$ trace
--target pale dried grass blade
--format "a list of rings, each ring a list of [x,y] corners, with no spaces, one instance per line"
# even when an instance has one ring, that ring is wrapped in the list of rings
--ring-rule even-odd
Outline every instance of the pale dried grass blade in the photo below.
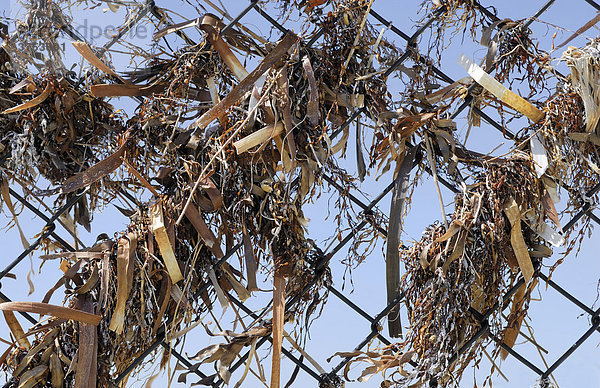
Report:
[[[213,14],[206,14],[203,19],[200,28],[207,33],[207,38],[226,65],[238,79],[240,81],[246,78],[249,74],[238,59],[231,50],[228,45],[218,33],[215,28],[219,21]]]
[[[183,276],[179,267],[179,265],[167,234],[164,222],[163,216],[162,203],[158,202],[153,208],[152,221],[152,230],[157,243],[159,245],[159,249],[170,277],[173,284],[183,280]]]
[[[515,254],[526,283],[529,283],[533,275],[534,271],[533,265],[525,242],[522,234],[521,225],[521,217],[519,207],[514,198],[511,197],[504,205],[504,211],[510,222],[511,228],[511,244]]]
[[[537,123],[545,117],[545,113],[540,110],[524,99],[501,84],[487,73],[480,67],[464,55],[461,55],[458,62],[469,74],[474,80],[499,99],[514,109],[522,113],[529,118],[532,122]]]
[[[283,124],[280,122],[274,125],[269,125],[264,127],[241,139],[233,143],[233,147],[234,146],[238,155],[246,152],[255,146],[263,144],[274,137],[280,135],[283,131]]]
[[[540,178],[546,171],[549,165],[546,150],[543,139],[538,133],[531,137],[530,142],[531,152],[533,156],[534,167],[538,178]]]

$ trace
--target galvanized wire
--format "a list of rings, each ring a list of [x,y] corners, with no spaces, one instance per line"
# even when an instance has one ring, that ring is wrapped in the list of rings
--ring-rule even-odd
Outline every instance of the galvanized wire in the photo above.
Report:
[[[537,261],[534,276],[558,292],[561,296],[575,305],[590,317],[590,326],[575,342],[546,369],[539,368],[533,361],[506,345],[494,334],[489,332],[489,318],[506,304],[524,282],[523,277],[512,286],[493,307],[483,312],[471,308],[470,312],[478,322],[479,329],[455,351],[450,363],[468,351],[475,342],[486,335],[526,367],[539,375],[542,386],[547,383],[548,377],[568,359],[596,331],[600,332],[600,309],[594,310],[551,279],[541,269]],[[328,175],[322,174],[322,179],[362,209],[360,215],[364,217],[330,250],[322,255],[314,264],[314,276],[301,292],[291,296],[286,302],[286,309],[291,309],[318,280],[332,258],[349,243],[354,235],[370,224],[385,237],[387,233],[385,225],[378,225],[369,217],[378,204],[393,189],[393,181],[367,205],[352,193],[347,191]],[[0,272],[0,280],[40,245],[45,238],[52,237],[67,250],[74,251],[73,247],[57,234],[55,223],[62,214],[69,211],[85,192],[78,193],[52,215],[47,216],[25,198],[11,189],[9,195],[46,223],[38,239]],[[401,290],[394,300],[376,315],[372,316],[331,284],[327,290],[370,324],[370,330],[354,350],[361,350],[375,338],[387,345],[393,343],[381,333],[382,322],[393,309],[402,302],[404,295]],[[442,5],[412,36],[406,33],[371,8],[370,15],[407,43],[407,50],[384,72],[387,77],[408,59],[421,62],[425,59],[414,50],[418,37],[447,10]],[[113,382],[116,386],[161,345],[184,366],[201,377],[207,376],[165,341],[165,328],[169,322],[158,331],[154,342],[127,367]],[[286,349],[282,349],[286,359],[313,378],[319,385],[339,379],[338,373],[351,361],[349,357],[342,360],[326,374],[322,375]],[[140,5],[137,12],[115,37],[99,50],[100,54],[106,52],[144,17],[150,15],[160,21],[164,16],[152,0]],[[261,7],[257,0],[252,0],[222,31],[222,33],[232,28],[253,10],[277,30],[285,34],[289,30]],[[600,183],[585,194],[582,207],[562,228],[566,231],[574,227],[576,223],[585,216],[600,225],[600,218],[593,213],[594,205],[589,199],[600,191]],[[513,139],[515,135],[480,109],[473,108],[474,112],[509,139]],[[331,139],[336,136],[355,120],[368,113],[366,107],[354,111],[348,120],[332,134]],[[234,295],[228,294],[230,301],[247,314],[255,319],[261,318]],[[548,10],[555,0],[549,0],[522,26],[526,28]],[[213,269],[218,269],[242,247],[241,241],[227,252],[223,258],[214,264]],[[455,118],[471,104],[472,85],[468,90],[469,94],[465,100],[453,113],[451,117]],[[63,26],[63,33],[72,40],[85,40],[82,36],[69,26]],[[433,72],[441,79],[451,84],[454,80],[437,67],[430,65]],[[249,351],[228,369],[232,373],[244,364],[249,355]],[[317,41],[324,31],[319,29],[304,46],[309,47]],[[475,1],[477,8],[491,19],[499,18]],[[438,176],[439,181],[454,193],[459,192],[455,186]],[[196,299],[211,286],[206,282],[192,297]],[[268,335],[257,342],[256,349],[273,339]],[[592,0],[584,1],[600,12],[600,5]],[[194,42],[182,32],[178,31],[178,35],[189,44]],[[37,319],[26,313],[21,314],[34,325]],[[0,291],[0,298],[6,301],[11,299]],[[221,386],[225,383],[218,379],[213,386]],[[436,381],[430,381],[431,386],[436,386]]]

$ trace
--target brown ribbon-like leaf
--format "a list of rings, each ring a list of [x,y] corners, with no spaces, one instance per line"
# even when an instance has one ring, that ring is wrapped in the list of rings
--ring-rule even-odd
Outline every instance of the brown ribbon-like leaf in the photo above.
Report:
[[[39,196],[43,196],[68,193],[76,191],[96,182],[116,170],[122,163],[122,157],[126,151],[129,136],[129,132],[126,132],[123,138],[122,143],[117,151],[105,159],[97,163],[86,170],[75,175],[66,180],[64,184],[60,187],[55,189],[40,191],[34,194]]]
[[[137,238],[133,233],[129,233],[127,237],[121,238],[118,243],[117,254],[117,297],[116,306],[110,324],[109,329],[116,332],[117,334],[121,334],[124,328],[125,320],[125,310],[127,299],[128,299],[132,284],[135,251],[137,243]]]
[[[44,102],[50,95],[53,87],[53,82],[48,82],[43,92],[38,96],[24,103],[8,109],[2,112],[2,114],[6,114],[18,112],[23,110],[32,108],[37,106]]]
[[[49,315],[60,318],[86,323],[93,325],[98,325],[102,318],[101,316],[79,310],[44,303],[34,302],[7,302],[3,303],[0,303],[0,311],[15,311],[41,314],[45,315]]]

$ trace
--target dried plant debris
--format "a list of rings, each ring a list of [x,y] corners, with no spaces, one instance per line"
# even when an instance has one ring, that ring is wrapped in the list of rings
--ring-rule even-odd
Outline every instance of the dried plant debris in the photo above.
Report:
[[[600,56],[600,52],[598,48],[600,40],[594,40],[583,48],[579,49],[574,47],[570,47],[564,52],[563,57],[571,70],[570,83],[573,88],[577,91],[583,101],[586,115],[586,132],[598,133],[597,125],[600,118],[599,113],[599,102],[597,83],[597,74],[598,60]]]
[[[138,67],[126,71],[110,59],[112,51],[80,40],[70,32],[70,6],[95,7],[106,2],[82,1],[64,2],[25,0],[25,17],[10,36],[0,30],[0,158],[2,162],[2,196],[18,228],[19,211],[9,200],[9,184],[22,186],[26,199],[53,200],[54,211],[69,202],[73,205],[60,220],[77,239],[77,223],[89,230],[95,213],[111,202],[130,219],[128,227],[111,235],[101,234],[93,247],[71,250],[50,238],[43,239],[40,258],[64,272],[41,302],[0,303],[14,342],[0,359],[10,387],[39,386],[112,386],[118,377],[126,385],[131,365],[160,337],[174,347],[182,345],[185,334],[220,309],[234,308],[232,296],[244,301],[259,290],[258,277],[273,277],[272,312],[248,326],[240,319],[244,332],[222,331],[228,341],[202,349],[189,359],[200,362],[177,377],[185,383],[206,363],[215,363],[215,373],[197,382],[205,385],[230,381],[229,368],[245,348],[256,358],[256,343],[266,336],[273,338],[272,387],[280,386],[279,364],[286,322],[301,336],[324,308],[332,280],[328,265],[331,258],[308,237],[309,224],[304,205],[321,197],[325,181],[336,185],[333,240],[341,240],[345,229],[352,229],[349,256],[342,261],[350,268],[365,262],[381,236],[388,232],[386,256],[388,302],[404,292],[410,327],[400,342],[378,351],[337,353],[342,357],[355,357],[343,373],[347,380],[351,363],[368,363],[358,380],[383,372],[387,384],[424,383],[432,379],[455,386],[469,363],[482,357],[487,342],[476,342],[465,354],[456,352],[481,325],[478,314],[495,305],[507,290],[517,287],[513,297],[501,306],[510,310],[505,320],[499,310],[490,316],[490,332],[510,347],[514,345],[528,306],[538,264],[564,242],[568,254],[577,240],[567,231],[561,234],[561,216],[574,211],[586,198],[580,195],[598,184],[599,165],[597,40],[582,49],[569,48],[563,56],[573,71],[549,99],[540,100],[554,78],[548,54],[540,50],[522,21],[498,20],[493,12],[472,1],[425,1],[423,29],[469,34],[489,50],[483,68],[465,60],[470,76],[441,87],[437,67],[446,44],[441,32],[420,53],[418,41],[399,48],[371,18],[372,0],[277,2],[283,21],[294,12],[307,21],[302,33],[285,32],[266,40],[241,22],[226,28],[228,14],[210,2],[193,18],[171,23],[170,10],[106,1],[110,11],[127,10],[121,32],[131,27],[129,21],[160,15],[149,51],[129,45],[121,52]],[[473,109],[492,104],[503,117],[520,111],[534,122],[515,137],[516,143],[508,154],[496,157],[467,150],[449,112],[466,98]],[[428,227],[419,241],[402,245],[402,225],[410,221],[410,196],[426,171],[432,174],[437,192],[442,181],[457,187],[454,212]],[[349,194],[369,174],[396,178],[390,219],[376,209],[356,209]],[[78,74],[65,68],[61,41],[63,33],[77,41],[71,44],[88,70]],[[15,318],[13,311],[28,311],[47,315],[40,324],[24,329]],[[353,176],[337,164],[345,156],[352,132],[358,176]],[[404,87],[398,100],[388,90],[388,77],[400,70]],[[559,214],[557,186],[568,188],[567,209]],[[402,325],[394,308],[389,334],[399,338]],[[126,114],[111,96],[133,100],[136,108]],[[332,374],[322,386],[341,386],[342,381]],[[364,217],[366,227],[357,231],[355,218]],[[165,350],[160,366],[165,368],[170,352]],[[55,300],[59,290],[65,294],[60,307]],[[196,28],[197,43],[186,34]],[[239,386],[251,369],[249,360]]]
[[[500,164],[488,164],[467,192],[456,195],[456,207],[448,228],[439,223],[434,224],[427,229],[421,240],[408,249],[400,252],[407,269],[402,281],[402,287],[405,291],[411,329],[406,338],[406,348],[416,353],[416,367],[406,378],[426,381],[434,377],[441,381],[447,380],[454,369],[460,371],[467,362],[455,356],[456,352],[472,334],[480,328],[478,319],[470,310],[485,311],[494,305],[505,292],[512,287],[520,272],[529,282],[534,270],[530,256],[532,251],[547,243],[529,227],[524,227],[526,218],[521,213],[528,209],[537,215],[541,212],[539,200],[540,185],[523,160],[515,160]],[[492,330],[500,331],[502,323],[498,316],[492,316]],[[512,211],[516,212],[516,220],[512,220]],[[474,357],[468,353],[465,357]]]

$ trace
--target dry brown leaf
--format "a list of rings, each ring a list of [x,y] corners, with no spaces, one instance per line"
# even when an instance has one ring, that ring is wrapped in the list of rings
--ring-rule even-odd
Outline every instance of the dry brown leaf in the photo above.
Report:
[[[313,69],[308,56],[305,56],[302,60],[303,70],[304,68],[304,74],[309,84],[310,94],[306,110],[309,123],[313,126],[315,126],[319,123],[320,119],[319,99],[318,98],[319,95],[316,81]]]
[[[556,47],[555,46],[554,50],[558,50],[566,45],[574,39],[588,30],[595,25],[600,21],[600,13],[597,13],[596,16],[586,23],[570,36],[564,41]]]
[[[117,256],[117,285],[116,306],[110,322],[109,329],[119,334],[123,332],[125,321],[125,310],[128,297],[132,286],[132,282],[129,278],[130,271],[133,271],[135,251],[137,240],[134,235],[130,233],[127,237],[123,237],[118,241]]]
[[[163,276],[162,276],[160,289],[158,297],[158,301],[160,308],[158,313],[154,321],[152,332],[154,335],[163,323],[162,319],[166,310],[169,300],[169,292],[172,288],[171,278],[165,270]]]
[[[151,388],[154,381],[155,380],[161,375],[157,373],[157,374],[151,376],[147,381],[145,385],[145,388]]]
[[[53,328],[43,336],[41,341],[27,352],[27,354],[21,361],[13,373],[14,376],[20,376],[25,370],[36,356],[54,342],[55,338],[58,336],[59,330],[58,328]]]
[[[220,191],[217,187],[213,180],[209,176],[202,178],[199,182],[199,186],[208,196],[211,202],[212,208],[208,209],[203,209],[206,211],[213,212],[222,208],[223,204],[223,197]]]
[[[198,26],[201,22],[201,18],[197,18],[192,20],[188,20],[180,23],[174,24],[159,30],[153,35],[153,40],[158,40],[163,37],[167,35],[181,30],[187,28]]]
[[[2,112],[2,114],[8,114],[18,112],[23,110],[32,108],[37,106],[44,102],[50,95],[54,86],[52,82],[49,81],[46,86],[43,92],[38,96],[24,103],[8,109]]]
[[[349,137],[349,126],[347,126],[343,129],[343,133],[342,136],[338,142],[334,145],[331,148],[331,154],[334,155],[346,147],[347,142]]]
[[[544,187],[543,194],[541,198],[541,203],[543,207],[546,217],[552,221],[559,229],[561,228],[557,210],[551,196],[549,192]]]
[[[72,279],[77,273],[83,264],[84,264],[89,260],[85,259],[79,259],[76,263],[69,267],[64,270],[64,274],[55,284],[45,295],[42,301],[44,303],[48,303],[50,300],[54,292],[64,284],[67,279]]]
[[[84,312],[83,311],[44,303],[34,302],[5,302],[0,304],[0,311],[15,311],[32,313],[36,313],[44,315],[49,315],[60,318],[77,321],[94,325],[99,325],[102,316]]]
[[[130,83],[121,77],[113,70],[100,59],[96,55],[88,44],[84,42],[79,41],[77,42],[71,42],[74,47],[80,54],[83,57],[94,66],[105,73],[119,79],[125,84]]]
[[[93,97],[127,97],[144,96],[146,97],[163,92],[168,87],[165,84],[149,85],[119,84],[98,84],[90,86],[90,90]]]
[[[272,363],[272,367],[270,388],[280,388],[280,376],[281,354],[283,335],[283,331],[285,308],[285,294],[286,280],[284,276],[283,269],[276,263],[275,273],[273,283],[273,331],[272,335],[273,339]]]
[[[123,157],[122,160],[125,165],[130,172],[139,180],[141,184],[151,192],[154,196],[158,198],[160,195],[154,187],[127,161]]]
[[[518,337],[522,323],[525,317],[526,312],[522,310],[527,298],[526,296],[531,294],[525,292],[528,290],[527,283],[522,284],[514,295],[512,301],[511,311],[508,320],[508,326],[504,329],[502,337],[502,342],[510,348],[514,346]],[[504,349],[502,349],[501,354],[502,359],[506,359],[509,353]],[[537,283],[537,279],[536,278],[529,288],[530,292],[534,288]]]
[[[78,355],[77,366],[75,376],[74,388],[92,388],[96,387],[97,375],[98,338],[97,329],[94,325],[84,323],[80,323],[79,328]],[[82,305],[82,310],[89,312],[94,310],[93,302],[90,295],[81,295]]]
[[[446,232],[435,240],[434,243],[438,243],[443,242],[449,239],[462,229],[463,225],[459,220],[453,220],[450,224]]]
[[[223,253],[220,245],[215,235],[206,224],[203,219],[200,213],[194,205],[190,204],[186,210],[185,214],[188,219],[192,224],[206,245],[213,254],[219,259],[223,257]]]
[[[249,291],[257,291],[258,287],[256,278],[256,274],[258,269],[257,261],[255,257],[253,248],[252,243],[248,234],[247,229],[244,222],[242,225],[243,236],[244,254],[246,267],[247,281],[247,287]]]
[[[63,185],[59,188],[50,190],[40,191],[34,194],[41,196],[60,194],[64,194],[79,190],[91,184],[96,182],[114,171],[122,164],[122,157],[127,149],[127,147],[129,136],[129,131],[123,135],[122,143],[117,151],[105,159],[95,164],[86,170],[75,175],[67,179]]]
[[[587,133],[573,132],[568,134],[568,137],[576,141],[583,142],[588,142],[588,141],[596,145],[596,146],[600,146],[600,136],[599,136],[594,133]]]
[[[60,359],[58,355],[54,351],[50,356],[50,361],[49,366],[51,377],[51,382],[52,388],[63,388],[64,373]]]
[[[83,294],[87,293],[93,289],[95,287],[99,280],[99,271],[97,265],[93,264],[92,263],[93,268],[92,273],[88,279],[85,284],[73,291],[77,294]]]
[[[454,248],[451,254],[448,258],[444,263],[442,267],[442,272],[445,273],[452,262],[453,262],[457,259],[461,258],[464,252],[467,235],[468,234],[466,230],[461,230],[456,241]]]
[[[16,341],[20,347],[23,347],[28,350],[31,346],[19,322],[16,317],[12,311],[3,311],[3,313],[6,323],[14,337]]]
[[[35,367],[23,373],[23,374],[19,380],[18,388],[32,388],[44,380],[48,372],[48,365],[39,365]]]
[[[242,302],[246,301],[251,295],[248,289],[245,288],[234,276],[228,269],[229,265],[225,262],[222,268],[225,275],[228,281]]]
[[[211,268],[208,275],[217,295],[217,298],[223,310],[227,309],[229,303],[227,298],[216,276],[215,270]]]
[[[397,296],[400,283],[400,265],[398,248],[400,243],[406,199],[408,195],[410,173],[413,167],[415,157],[418,147],[414,147],[406,153],[403,159],[396,162],[399,166],[393,189],[390,210],[390,217],[386,247],[386,280],[387,300],[390,304]],[[399,308],[396,306],[388,316],[388,321],[389,335],[395,338],[401,335],[402,330],[399,313]]]

